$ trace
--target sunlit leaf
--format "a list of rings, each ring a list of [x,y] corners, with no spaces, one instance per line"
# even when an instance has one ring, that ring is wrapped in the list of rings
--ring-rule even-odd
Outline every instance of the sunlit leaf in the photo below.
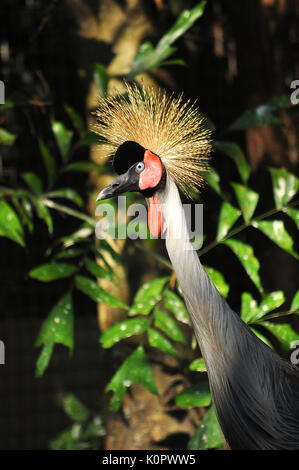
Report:
[[[83,254],[84,254],[84,250],[83,250],[79,248],[72,248],[70,249],[61,251],[56,254],[54,258],[57,259],[71,259],[79,256]]]
[[[293,341],[297,341],[299,338],[298,334],[293,330],[290,324],[286,324],[282,323],[283,324],[274,323],[267,321],[262,321],[258,323],[267,329],[271,332],[271,333],[275,335],[280,342],[282,346],[282,348],[284,352],[288,352],[291,347]]]
[[[59,279],[69,277],[77,271],[77,267],[71,264],[63,263],[58,263],[52,262],[54,263],[50,263],[44,264],[33,269],[29,272],[29,276],[34,279],[44,282],[50,282]]]
[[[208,382],[202,382],[198,384],[193,386],[192,386],[185,390],[175,396],[175,404],[182,407],[205,407],[211,405],[211,395],[209,386]]]
[[[102,97],[105,98],[107,94],[108,84],[109,80],[109,76],[104,66],[98,63],[94,63],[96,64],[93,64],[93,78],[99,92]]]
[[[279,307],[285,302],[285,298],[284,293],[283,291],[274,291],[276,292],[272,292],[265,297],[259,306],[260,313],[260,317],[270,312]]]
[[[164,294],[164,304],[167,309],[171,312],[172,312],[176,319],[181,322],[190,325],[191,323],[190,317],[184,303],[177,294],[169,290],[166,290]]]
[[[43,202],[43,201],[38,198],[31,198],[31,200],[35,207],[38,218],[39,218],[45,222],[48,228],[49,233],[53,233],[53,224],[51,215],[49,211]]]
[[[95,261],[89,258],[85,258],[84,261],[87,270],[93,275],[100,278],[111,280],[113,279],[113,273],[112,273],[108,270],[104,268]]]
[[[221,240],[225,237],[229,230],[234,224],[239,217],[241,213],[240,210],[237,209],[226,201],[223,201],[221,207],[218,223],[217,236],[217,240]]]
[[[51,121],[52,130],[54,134],[57,144],[61,154],[63,161],[66,161],[68,157],[70,147],[73,134],[73,131],[69,130],[65,127],[63,123],[56,121],[52,118]]]
[[[283,291],[276,291],[267,295],[262,301],[258,307],[256,302],[249,293],[245,292],[242,295],[242,319],[246,322],[254,323],[260,319],[265,315],[270,312],[282,305],[284,303],[285,299]]]
[[[241,298],[241,317],[245,323],[249,323],[254,318],[255,318],[258,313],[258,305],[256,301],[252,296],[251,294],[247,292],[243,292]]]
[[[290,217],[293,219],[296,225],[298,230],[299,230],[299,210],[294,208],[288,207],[286,208],[284,208],[283,211],[284,212]]]
[[[43,189],[43,185],[41,180],[36,174],[31,172],[26,172],[28,173],[22,173],[21,176],[28,186],[35,194],[39,195],[42,193]]]
[[[173,318],[161,310],[155,309],[154,314],[154,325],[165,333],[172,339],[175,341],[178,341],[184,344],[186,344],[186,340],[182,332],[182,331]]]
[[[292,301],[290,309],[292,311],[297,311],[295,312],[299,311],[299,290],[298,290],[295,295]]]
[[[147,332],[150,346],[159,349],[165,353],[170,355],[177,359],[178,360],[180,360],[180,357],[178,353],[167,338],[159,332],[150,328],[148,328]]]
[[[69,394],[63,398],[63,408],[65,412],[72,420],[80,422],[85,421],[89,418],[91,413],[85,405],[76,397],[72,394]]]
[[[224,298],[226,298],[229,292],[230,287],[229,286],[226,282],[224,277],[222,273],[219,271],[211,267],[205,266],[204,267],[204,268],[206,272],[212,281],[215,285],[217,289]]]
[[[240,208],[241,208],[245,221],[249,221],[254,213],[256,207],[259,199],[259,194],[254,191],[244,186],[237,183],[231,183],[236,195],[238,202]]]
[[[258,271],[260,266],[258,259],[254,256],[253,248],[249,245],[242,242],[238,240],[233,239],[229,239],[222,242],[223,243],[231,248],[231,249],[235,254],[238,258],[250,278],[254,283],[260,292],[262,293],[263,291],[260,278]]]
[[[272,221],[256,221],[252,223],[253,226],[261,231],[275,243],[281,248],[289,253],[297,259],[298,259],[298,255],[293,249],[293,241],[291,237],[286,230],[283,221],[279,220],[274,220]]]
[[[150,324],[150,319],[146,318],[139,318],[134,319],[127,319],[121,322],[119,322],[105,330],[102,334],[100,338],[101,345],[105,348],[110,348],[116,343],[125,338],[126,338],[143,333],[148,327]]]
[[[25,245],[24,241],[24,237],[23,228],[17,215],[10,205],[6,203],[3,199],[0,203],[0,236],[4,236],[12,240],[23,246]]]
[[[284,168],[277,169],[275,168],[270,168],[271,176],[272,178],[273,190],[276,207],[280,208],[286,204],[297,192],[299,188],[299,179],[294,175],[289,172]]]
[[[46,170],[47,174],[48,182],[50,185],[54,181],[55,171],[56,167],[55,160],[51,153],[49,149],[45,144],[42,138],[38,138],[39,144],[39,146],[40,150]]]
[[[137,383],[144,385],[151,393],[158,394],[157,388],[152,370],[148,362],[142,346],[139,346],[125,361],[118,370],[108,385],[106,389],[108,391],[110,390],[114,392],[110,402],[110,410],[116,411],[120,408],[123,397],[127,390],[132,384]]]
[[[147,315],[162,298],[162,292],[165,285],[168,280],[169,282],[169,277],[163,277],[145,283],[137,292],[135,296],[131,307],[128,315],[135,315],[140,314]]]
[[[123,308],[127,309],[127,306],[121,301],[113,296],[108,292],[101,287],[98,283],[91,279],[85,276],[77,275],[75,278],[76,287],[89,297],[96,302],[101,302],[111,307],[116,307]]]
[[[236,143],[232,142],[221,142],[217,141],[215,144],[216,148],[227,155],[233,160],[237,167],[242,180],[245,185],[249,177],[251,168],[250,167],[241,148]]]
[[[199,358],[191,362],[190,366],[189,364],[189,369],[192,371],[202,372],[206,372],[207,370],[205,362],[203,358]]]
[[[43,374],[50,360],[54,343],[61,343],[73,350],[74,344],[73,312],[71,293],[69,292],[64,295],[54,307],[42,325],[39,332],[35,345],[37,347],[44,345],[36,365],[36,375],[39,376]]]
[[[188,450],[200,450],[215,449],[219,449],[223,448],[224,441],[222,432],[219,424],[213,407],[211,407],[205,415],[201,423],[190,440],[187,446]]]
[[[3,128],[0,127],[0,145],[5,145],[9,146],[13,145],[15,141],[17,136],[16,135],[11,133]]]
[[[47,193],[47,197],[52,198],[63,198],[67,199],[71,201],[78,206],[81,207],[83,206],[83,201],[81,197],[76,190],[69,188],[63,188]]]

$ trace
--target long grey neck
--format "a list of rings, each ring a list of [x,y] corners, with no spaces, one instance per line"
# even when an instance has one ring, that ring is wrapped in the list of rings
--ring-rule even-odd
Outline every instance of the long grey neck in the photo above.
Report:
[[[241,320],[229,307],[207,275],[187,235],[187,225],[184,211],[178,190],[172,179],[167,177],[166,188],[158,192],[158,200],[162,203],[163,221],[166,227],[166,247],[184,297],[187,308],[191,317],[197,340],[208,368],[213,365],[212,370],[216,372],[222,361],[216,354],[223,353],[223,347],[231,348],[233,341],[233,330]]]

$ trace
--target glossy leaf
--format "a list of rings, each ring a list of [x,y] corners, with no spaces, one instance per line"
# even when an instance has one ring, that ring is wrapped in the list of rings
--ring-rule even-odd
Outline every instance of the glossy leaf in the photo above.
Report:
[[[65,412],[72,420],[81,422],[85,421],[89,418],[91,413],[88,409],[77,397],[72,394],[69,394],[63,398],[63,407]]]
[[[246,271],[251,280],[252,280],[260,292],[262,293],[263,291],[260,278],[258,271],[260,266],[258,259],[254,255],[252,247],[238,240],[233,239],[229,239],[222,242],[226,245],[231,248],[231,249],[236,255]]]
[[[298,290],[295,295],[292,301],[290,309],[292,311],[297,311],[295,312],[299,311],[299,290]]]
[[[298,230],[299,230],[299,210],[294,208],[288,207],[286,208],[284,208],[283,211],[284,212],[290,217],[293,219],[296,225]]]
[[[40,150],[43,160],[47,175],[48,183],[51,184],[54,180],[55,173],[56,167],[55,160],[47,146],[45,144],[42,138],[39,138],[39,146]]]
[[[26,173],[22,173],[21,176],[28,186],[32,191],[34,193],[38,195],[39,195],[42,193],[43,189],[43,185],[41,179],[34,173],[28,172]]]
[[[241,148],[236,143],[232,142],[220,142],[215,142],[215,147],[219,150],[227,155],[233,160],[237,167],[239,173],[244,184],[246,184],[249,177],[251,169],[249,165]]]
[[[73,350],[74,344],[73,311],[71,294],[69,292],[64,295],[54,307],[44,322],[41,327],[36,341],[34,346],[38,347],[44,344],[44,347],[37,361],[36,368],[36,375],[39,376],[43,374],[50,360],[54,343],[61,343]]]
[[[205,266],[203,267],[211,280],[215,285],[220,294],[225,298],[227,297],[230,288],[228,284],[227,284],[223,275],[221,272],[211,267]]]
[[[282,346],[282,348],[284,352],[288,352],[291,347],[293,341],[297,341],[299,338],[298,334],[292,329],[291,325],[282,323],[283,324],[274,323],[267,321],[262,321],[258,323],[267,329],[271,332],[271,333],[275,335],[280,342]]]
[[[286,230],[283,221],[279,220],[274,220],[272,221],[254,221],[252,224],[253,226],[261,231],[275,243],[281,248],[286,251],[297,259],[298,259],[298,255],[293,249],[293,241],[291,237]]]
[[[192,386],[175,396],[175,404],[182,407],[205,407],[211,405],[211,395],[208,382],[202,382],[198,384],[193,386]]]
[[[167,338],[162,334],[154,329],[148,328],[147,332],[150,346],[159,349],[165,353],[170,355],[174,357],[175,359],[180,360],[180,357],[178,353]]]
[[[17,136],[14,134],[13,134],[1,127],[0,128],[0,145],[5,145],[9,146],[13,145],[15,141]]]
[[[113,278],[113,273],[104,268],[96,262],[93,260],[89,258],[85,258],[84,261],[86,269],[93,275],[100,278],[107,279],[111,281]]]
[[[127,390],[132,384],[137,383],[144,385],[151,393],[158,394],[157,388],[152,370],[148,362],[142,346],[139,346],[125,361],[118,370],[108,385],[106,389],[108,391],[110,390],[114,392],[113,396],[110,402],[110,408],[112,411],[116,411],[120,408],[123,397]]]
[[[237,209],[226,201],[224,201],[221,206],[221,208],[218,223],[217,236],[217,240],[221,240],[222,239],[226,236],[229,230],[234,224],[239,217],[241,213],[239,209]]]
[[[72,248],[70,249],[61,251],[56,254],[54,258],[57,259],[70,259],[75,258],[84,254],[84,250],[83,250],[79,248]]]
[[[176,294],[170,290],[166,290],[164,294],[164,304],[167,309],[171,312],[172,312],[176,319],[181,322],[186,324],[191,325],[191,322],[189,314],[182,299]]]
[[[16,213],[9,204],[2,200],[0,200],[0,236],[4,236],[19,244],[23,247],[25,245],[24,241],[24,237],[23,228],[18,217]]]
[[[101,345],[105,348],[110,348],[116,343],[125,338],[126,338],[143,333],[150,325],[150,319],[146,318],[139,318],[134,319],[127,319],[121,322],[119,322],[105,330],[102,334],[100,338]]]
[[[259,311],[257,302],[256,301],[252,296],[251,294],[247,292],[243,292],[241,298],[241,317],[245,323],[248,323],[257,316]]]
[[[64,162],[67,161],[68,156],[73,135],[73,131],[69,130],[65,127],[63,123],[56,121],[53,119],[51,119],[51,124],[54,135],[59,149],[63,160]]]
[[[38,218],[39,218],[45,222],[48,228],[49,233],[52,234],[53,230],[53,224],[51,215],[49,211],[41,199],[37,198],[31,198],[31,200],[35,207]]]
[[[191,362],[190,366],[189,364],[189,369],[192,371],[203,372],[207,372],[207,370],[205,362],[203,358],[199,358]]]
[[[157,303],[161,300],[162,296],[162,292],[165,285],[168,280],[169,282],[169,277],[163,277],[145,283],[137,292],[134,298],[131,308],[130,307],[129,315],[135,315],[139,314],[148,315]]]
[[[62,198],[67,199],[71,201],[79,207],[83,207],[83,201],[80,195],[74,189],[68,188],[63,188],[47,193],[47,197],[50,198]]]
[[[127,309],[127,306],[121,301],[113,296],[108,292],[101,287],[98,283],[91,279],[80,275],[75,276],[75,283],[77,288],[96,302],[101,302],[111,307],[115,307],[123,308]]]
[[[44,282],[49,282],[54,281],[58,279],[69,277],[77,271],[77,267],[73,265],[65,263],[58,263],[52,262],[54,263],[50,263],[44,264],[33,269],[29,272],[29,276],[34,279]]]
[[[94,63],[96,64],[93,64],[93,78],[99,92],[102,97],[105,98],[107,94],[108,84],[109,80],[109,76],[104,66],[98,63]]]
[[[238,202],[240,208],[241,208],[245,221],[249,222],[253,215],[257,205],[259,198],[259,194],[254,191],[244,186],[237,183],[232,183],[232,186],[235,192]]]
[[[258,318],[261,318],[261,316],[265,315],[270,312],[279,307],[285,302],[285,298],[284,293],[283,291],[276,291],[269,294],[264,298],[259,307],[260,313]]]
[[[279,208],[285,205],[288,201],[292,199],[297,192],[299,188],[299,179],[294,175],[289,172],[284,168],[278,169],[274,168],[270,168],[271,175],[272,179],[274,198],[276,206]]]
[[[154,312],[154,325],[168,335],[172,340],[180,342],[184,344],[186,344],[186,340],[182,332],[182,331],[173,318],[164,312],[160,310],[156,309]]]
[[[200,425],[196,430],[195,433],[190,440],[187,446],[188,450],[200,450],[215,449],[219,449],[223,448],[223,444],[224,440],[221,429],[219,424],[213,407],[211,407],[205,415]]]

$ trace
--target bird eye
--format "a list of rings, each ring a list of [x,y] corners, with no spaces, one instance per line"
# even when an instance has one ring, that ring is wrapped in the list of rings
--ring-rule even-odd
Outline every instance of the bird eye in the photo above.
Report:
[[[136,165],[135,170],[137,173],[141,173],[144,170],[145,166],[143,162],[140,162]]]

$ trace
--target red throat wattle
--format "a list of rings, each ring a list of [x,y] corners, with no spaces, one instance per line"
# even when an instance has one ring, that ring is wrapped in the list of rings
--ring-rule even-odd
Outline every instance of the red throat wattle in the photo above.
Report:
[[[152,236],[157,237],[161,236],[162,230],[162,210],[158,197],[155,195],[151,196],[153,197],[147,199],[148,211],[148,224],[150,232]]]

